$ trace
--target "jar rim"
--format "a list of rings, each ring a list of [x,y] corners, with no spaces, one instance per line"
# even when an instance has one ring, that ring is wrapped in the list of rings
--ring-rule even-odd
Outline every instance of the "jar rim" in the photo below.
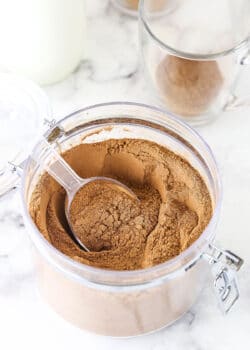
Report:
[[[32,228],[29,233],[31,239],[34,243],[43,244],[38,249],[60,270],[72,277],[72,273],[78,279],[100,285],[119,286],[135,285],[135,281],[138,275],[145,277],[144,281],[137,284],[142,284],[149,283],[162,277],[167,278],[172,278],[175,273],[180,269],[180,260],[187,261],[186,265],[181,265],[182,270],[191,265],[199,259],[204,251],[199,247],[206,242],[206,246],[213,240],[214,236],[213,232],[216,226],[221,208],[222,194],[222,188],[217,163],[211,149],[204,139],[192,128],[169,112],[160,108],[140,103],[126,102],[112,102],[93,105],[77,110],[61,119],[53,127],[59,126],[59,124],[78,114],[104,108],[126,107],[127,108],[139,108],[154,112],[163,114],[166,119],[161,121],[164,126],[168,128],[166,121],[167,119],[177,125],[190,134],[191,134],[201,142],[210,156],[216,170],[216,182],[218,193],[218,198],[214,206],[213,214],[208,225],[197,240],[188,248],[175,257],[167,261],[149,268],[126,271],[121,271],[106,269],[85,265],[72,259],[55,248],[41,233],[31,218],[25,198],[25,181],[27,174],[28,167],[32,158],[28,158],[23,172],[21,188],[22,206],[24,216],[28,223]],[[57,259],[64,263],[63,267],[57,262],[51,259],[50,255],[56,255]],[[121,278],[121,283],[110,282],[116,277]],[[192,260],[188,259],[196,249],[199,253],[192,258]],[[74,272],[65,270],[65,265],[75,270]],[[79,275],[79,271],[87,275],[89,276]],[[164,273],[164,270],[170,270],[170,273]],[[147,122],[147,118],[143,119]]]

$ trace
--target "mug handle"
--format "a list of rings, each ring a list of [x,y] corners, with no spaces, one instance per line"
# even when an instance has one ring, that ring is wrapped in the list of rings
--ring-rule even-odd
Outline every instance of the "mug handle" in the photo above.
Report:
[[[225,111],[229,111],[234,110],[240,107],[250,106],[250,96],[248,97],[241,97],[234,94],[233,95],[232,93],[231,98],[229,102],[228,101],[224,108]],[[249,43],[249,48],[248,50],[243,57],[243,58],[240,59],[239,64],[244,68],[248,68],[246,67],[250,66],[250,41]]]

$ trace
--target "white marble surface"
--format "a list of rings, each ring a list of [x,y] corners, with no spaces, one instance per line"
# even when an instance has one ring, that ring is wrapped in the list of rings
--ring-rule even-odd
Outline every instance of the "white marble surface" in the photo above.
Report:
[[[214,123],[199,130],[210,144],[218,160],[221,171],[224,188],[223,208],[218,233],[218,244],[235,252],[245,259],[245,264],[239,274],[241,298],[231,313],[226,317],[222,316],[217,307],[211,284],[207,283],[206,287],[195,306],[179,321],[171,327],[153,335],[126,340],[113,339],[93,335],[77,329],[60,318],[37,297],[30,251],[30,244],[22,219],[18,194],[11,195],[0,203],[0,348],[4,350],[31,349],[107,349],[182,350],[219,350],[248,349],[250,337],[250,230],[249,226],[250,198],[250,128],[249,109],[246,108],[223,115]],[[105,0],[89,0],[88,4],[89,56],[87,61],[83,62],[78,70],[60,84],[46,88],[52,103],[56,119],[77,108],[104,101],[125,100],[151,102],[150,94],[138,68],[137,51],[137,21],[119,15]],[[250,68],[242,82],[242,90],[245,94],[250,93],[250,72]]]

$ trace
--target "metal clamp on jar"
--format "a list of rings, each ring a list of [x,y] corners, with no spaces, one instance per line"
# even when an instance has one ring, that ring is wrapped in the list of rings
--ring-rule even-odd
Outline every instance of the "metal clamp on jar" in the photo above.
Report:
[[[214,278],[214,286],[222,309],[226,314],[240,297],[237,282],[237,272],[243,264],[242,259],[231,252],[214,247],[215,231],[220,214],[221,200],[221,184],[215,159],[208,145],[194,130],[168,113],[157,108],[133,103],[110,103],[84,108],[66,117],[58,122],[50,121],[51,113],[48,103],[43,93],[32,84],[18,80],[5,78],[3,92],[0,106],[3,122],[13,121],[12,129],[17,127],[20,122],[27,124],[27,135],[20,137],[20,142],[0,171],[1,196],[16,187],[20,188],[24,218],[30,238],[33,243],[33,254],[39,292],[46,301],[63,317],[79,327],[101,334],[113,336],[132,336],[154,331],[172,323],[188,311],[195,302],[212,270]],[[29,206],[31,195],[44,169],[32,159],[32,153],[37,151],[35,144],[43,128],[44,118],[48,129],[43,136],[62,153],[81,142],[97,142],[114,138],[139,138],[155,142],[184,157],[202,176],[210,193],[213,205],[213,215],[209,224],[199,238],[188,248],[175,258],[150,268],[131,271],[119,271],[107,270],[85,265],[71,259],[53,247],[38,230],[29,213]],[[32,147],[27,146],[21,157],[17,155],[20,145],[30,139]],[[11,147],[6,136],[4,140],[6,147]],[[96,132],[103,128],[106,132]],[[63,290],[63,296],[57,292]]]

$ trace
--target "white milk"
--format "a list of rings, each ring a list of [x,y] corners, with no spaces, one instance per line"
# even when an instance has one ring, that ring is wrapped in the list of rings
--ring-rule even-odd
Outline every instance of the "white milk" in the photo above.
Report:
[[[49,84],[54,83],[63,79],[76,68],[84,55],[85,41],[85,19],[84,0],[0,0],[0,70],[10,71],[16,73],[24,75],[40,84]]]

